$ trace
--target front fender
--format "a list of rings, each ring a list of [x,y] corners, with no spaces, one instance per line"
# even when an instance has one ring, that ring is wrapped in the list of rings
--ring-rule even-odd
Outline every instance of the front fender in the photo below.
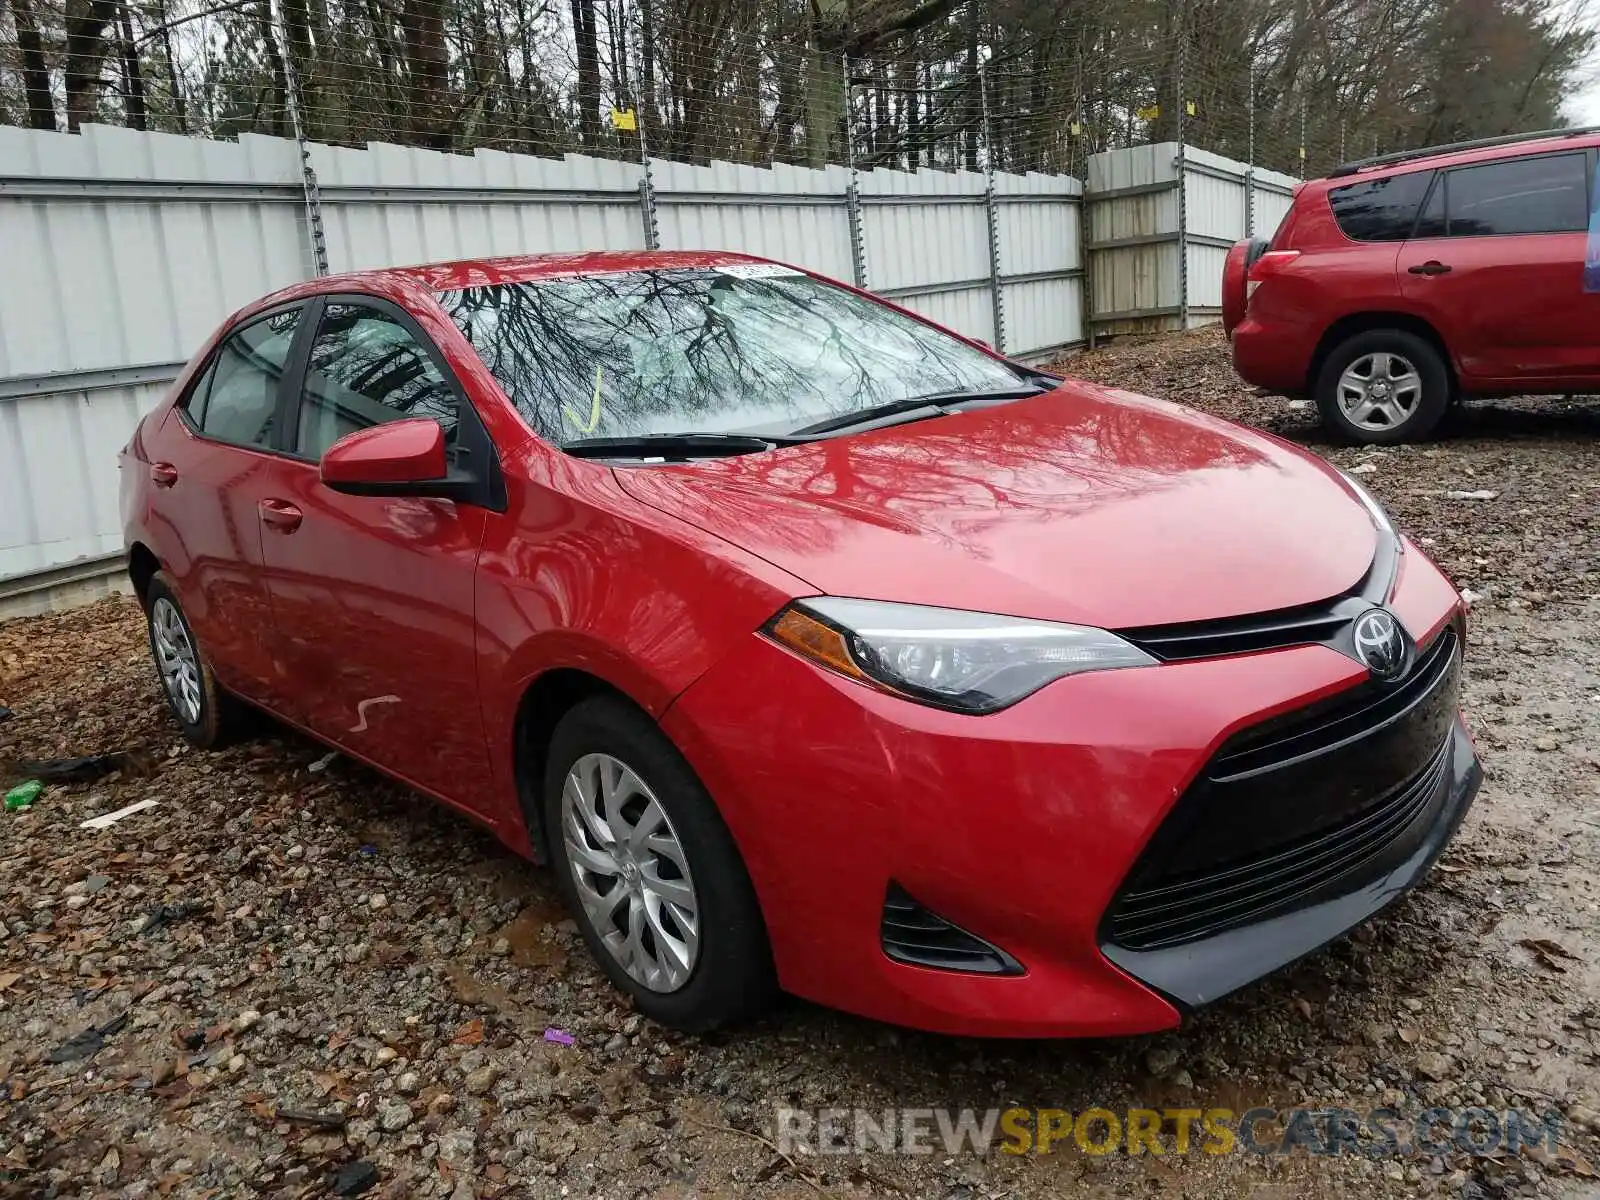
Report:
[[[795,596],[812,591],[765,561],[630,497],[615,481],[608,467],[569,458],[535,443],[508,474],[508,510],[491,520],[478,566],[475,593],[480,691],[490,755],[500,787],[500,815],[519,828],[524,824],[516,784],[517,723],[523,698],[538,679],[553,670],[578,670],[610,686],[658,720],[681,693]]]

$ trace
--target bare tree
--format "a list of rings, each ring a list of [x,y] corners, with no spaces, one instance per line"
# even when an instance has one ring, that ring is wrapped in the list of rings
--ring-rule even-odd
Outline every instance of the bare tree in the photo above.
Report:
[[[17,34],[19,55],[21,65],[28,123],[33,129],[56,130],[57,124],[50,88],[49,75],[39,25],[29,0],[9,0]]]
[[[68,129],[74,132],[95,118],[102,84],[101,73],[109,49],[108,29],[116,13],[115,0],[67,0],[65,15],[66,52],[64,66],[66,109]]]

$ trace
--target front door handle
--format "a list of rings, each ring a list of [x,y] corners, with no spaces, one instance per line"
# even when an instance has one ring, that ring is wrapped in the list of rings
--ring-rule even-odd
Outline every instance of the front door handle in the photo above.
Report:
[[[269,529],[286,534],[294,532],[302,524],[303,514],[297,507],[285,501],[274,499],[263,499],[258,506],[260,517]]]
[[[178,481],[178,471],[172,464],[164,462],[152,463],[149,469],[150,479],[155,486],[161,488],[170,488]]]
[[[1427,276],[1440,275],[1451,272],[1453,268],[1436,260],[1430,260],[1423,263],[1409,267],[1408,272],[1415,275],[1422,275]]]

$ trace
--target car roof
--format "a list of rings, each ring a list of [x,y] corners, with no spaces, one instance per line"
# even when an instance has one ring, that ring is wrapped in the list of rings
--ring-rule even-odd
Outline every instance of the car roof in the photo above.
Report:
[[[651,251],[629,250],[531,254],[382,268],[323,276],[293,284],[258,300],[236,314],[232,321],[285,302],[340,292],[368,293],[395,299],[417,299],[418,295],[482,286],[494,286],[546,278],[573,277],[631,271],[704,268],[741,263],[765,263],[773,260],[736,252],[700,250]]]
[[[1490,140],[1493,144],[1471,143],[1422,149],[1403,155],[1388,155],[1344,165],[1328,177],[1315,182],[1324,186],[1335,187],[1396,175],[1566,150],[1580,152],[1593,147],[1600,147],[1600,128],[1582,128],[1569,131],[1553,131],[1521,137]]]

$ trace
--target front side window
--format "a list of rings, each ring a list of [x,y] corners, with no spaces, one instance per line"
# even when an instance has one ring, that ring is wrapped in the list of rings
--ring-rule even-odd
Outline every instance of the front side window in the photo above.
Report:
[[[1361,241],[1396,241],[1408,238],[1433,175],[1433,171],[1421,171],[1370,180],[1333,189],[1329,193],[1330,206],[1341,229],[1351,239]]]
[[[330,445],[346,435],[371,426],[408,417],[427,417],[438,421],[445,431],[447,445],[454,445],[459,415],[457,396],[425,347],[395,318],[377,308],[346,302],[330,302],[325,306],[309,356],[299,416],[296,450],[302,456],[318,460]]]
[[[192,423],[207,436],[243,445],[268,446],[272,437],[279,387],[293,342],[301,310],[294,308],[257,320],[237,330],[224,341],[188,398],[187,410]]]
[[[1412,236],[1418,239],[1444,237],[1447,231],[1446,216],[1446,200],[1448,188],[1448,174],[1439,176],[1418,219],[1416,227]]]
[[[1448,230],[1450,236],[1579,232],[1587,228],[1588,219],[1586,155],[1566,154],[1490,163],[1451,170],[1448,177]]]
[[[469,288],[441,294],[441,303],[535,432],[557,445],[599,437],[630,437],[697,432],[781,433],[876,406],[939,393],[1018,387],[1018,373],[972,346],[886,306],[798,271],[769,264],[738,264],[715,268],[630,271]]]

